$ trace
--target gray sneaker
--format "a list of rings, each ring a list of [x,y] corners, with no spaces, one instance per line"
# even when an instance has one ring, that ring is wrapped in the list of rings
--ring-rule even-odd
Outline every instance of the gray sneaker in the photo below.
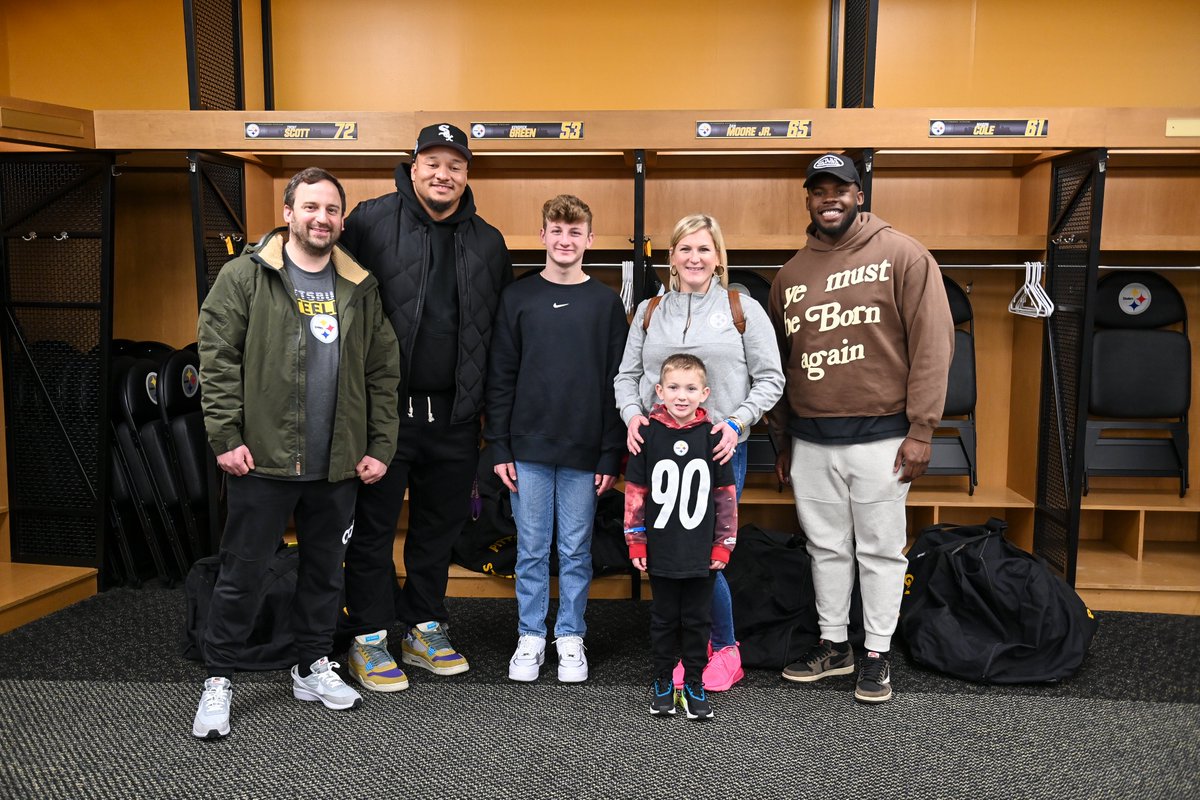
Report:
[[[198,738],[207,739],[216,739],[226,737],[230,732],[229,720],[232,695],[232,683],[227,677],[209,677],[204,684],[204,690],[193,723],[193,735]]]
[[[812,682],[828,676],[851,674],[854,670],[854,654],[849,642],[834,643],[824,640],[820,640],[797,661],[789,665],[783,670],[782,675],[787,680],[799,682]]]
[[[320,701],[328,708],[336,710],[357,708],[361,702],[361,696],[343,681],[333,669],[341,665],[336,662],[330,662],[325,656],[311,665],[311,675],[303,678],[299,676],[298,665],[292,667],[293,693],[295,698],[306,701]]]

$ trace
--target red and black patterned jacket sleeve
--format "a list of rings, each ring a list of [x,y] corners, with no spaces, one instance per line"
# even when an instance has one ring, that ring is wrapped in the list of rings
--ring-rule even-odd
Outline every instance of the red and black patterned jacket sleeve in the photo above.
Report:
[[[714,487],[713,492],[715,518],[713,543],[711,559],[727,564],[735,546],[738,528],[736,486],[732,484]]]

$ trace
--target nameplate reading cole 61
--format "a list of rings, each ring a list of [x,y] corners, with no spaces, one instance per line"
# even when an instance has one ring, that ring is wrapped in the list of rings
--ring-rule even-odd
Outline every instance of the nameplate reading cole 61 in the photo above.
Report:
[[[584,127],[582,121],[561,121],[557,122],[535,122],[473,123],[470,127],[470,136],[474,139],[493,139],[512,140],[516,139],[537,140],[580,140],[584,138]]]
[[[696,122],[695,137],[714,139],[722,138],[731,139],[806,139],[811,138],[811,120],[798,120],[756,120],[724,121],[702,120]]]
[[[1000,137],[1043,138],[1048,135],[1049,121],[1048,118],[981,120],[929,120],[929,138],[995,138]]]
[[[250,122],[244,124],[244,138],[249,139],[266,139],[281,140],[297,139],[320,140],[357,140],[358,127],[356,122],[302,122],[280,123]]]

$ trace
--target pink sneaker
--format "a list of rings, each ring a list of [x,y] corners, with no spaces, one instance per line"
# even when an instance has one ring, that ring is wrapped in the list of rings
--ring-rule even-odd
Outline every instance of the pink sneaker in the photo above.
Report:
[[[711,691],[726,691],[744,677],[741,661],[740,651],[737,643],[710,654],[710,659],[703,673],[703,683],[706,690]]]
[[[673,671],[673,682],[676,689],[682,689],[684,682],[684,668],[681,661],[678,661]],[[710,660],[714,655],[711,641],[707,644],[707,654]],[[740,655],[739,653],[737,664],[740,670]],[[742,672],[735,680],[739,679],[745,675]],[[709,670],[706,665],[705,676]]]

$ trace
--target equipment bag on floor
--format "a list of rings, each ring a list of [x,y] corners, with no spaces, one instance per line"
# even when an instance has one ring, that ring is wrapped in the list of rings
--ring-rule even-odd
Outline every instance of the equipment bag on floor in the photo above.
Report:
[[[298,547],[280,545],[261,587],[263,595],[261,607],[252,632],[236,665],[239,670],[271,670],[288,668],[295,664],[294,639],[291,624],[291,606],[296,587],[299,560]],[[212,595],[220,567],[219,555],[197,559],[184,582],[187,607],[183,646],[183,657],[203,662],[202,642],[208,619]]]
[[[908,553],[909,564],[899,626],[916,662],[966,680],[989,683],[1052,682],[1071,676],[1081,664],[1097,627],[1096,619],[1071,587],[1042,561],[1004,539],[1005,521],[993,518],[981,526],[934,525],[923,530]]]
[[[781,669],[801,656],[819,637],[809,555],[802,535],[763,530],[752,523],[739,528],[736,547],[724,573],[731,591],[736,633],[744,666]]]

